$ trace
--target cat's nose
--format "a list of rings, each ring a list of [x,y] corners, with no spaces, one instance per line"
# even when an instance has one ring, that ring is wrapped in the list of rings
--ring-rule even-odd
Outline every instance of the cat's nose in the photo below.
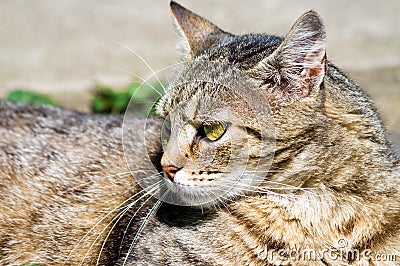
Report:
[[[173,181],[176,173],[177,172],[180,170],[177,167],[173,166],[163,166],[163,170],[170,180]]]

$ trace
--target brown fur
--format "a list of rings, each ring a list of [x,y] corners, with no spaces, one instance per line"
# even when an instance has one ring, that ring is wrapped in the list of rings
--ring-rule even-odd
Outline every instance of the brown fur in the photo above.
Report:
[[[38,262],[44,265],[78,265],[94,265],[100,255],[100,265],[122,265],[127,257],[125,265],[400,265],[400,163],[391,148],[381,121],[368,96],[325,57],[324,32],[322,21],[314,11],[302,16],[285,38],[259,34],[236,36],[220,30],[213,24],[175,3],[171,3],[172,12],[187,46],[189,60],[219,61],[241,71],[247,80],[270,103],[275,135],[274,157],[263,182],[255,191],[237,191],[214,203],[217,208],[176,206],[164,203],[154,216],[151,211],[156,201],[141,199],[117,222],[113,220],[121,210],[113,209],[140,190],[133,177],[142,178],[153,173],[153,164],[144,159],[147,155],[143,142],[143,133],[137,130],[145,121],[137,120],[127,126],[132,127],[132,146],[136,156],[127,158],[127,163],[145,171],[128,175],[121,142],[121,117],[90,116],[70,111],[46,107],[28,107],[0,101],[1,160],[0,165],[0,263],[6,265]],[[251,145],[250,155],[256,157],[259,145],[264,139],[257,135],[260,129],[240,102],[222,86],[204,82],[179,84],[179,80],[187,79],[191,71],[209,81],[210,68],[193,68],[177,75],[178,85],[170,88],[157,107],[158,116],[171,118],[171,134],[161,154],[159,140],[160,122],[152,120],[148,131],[150,156],[157,167],[173,165],[180,169],[190,169],[196,161],[206,161],[213,148],[192,139],[190,130],[202,126],[197,114],[206,114],[217,105],[205,97],[210,95],[228,102],[245,122],[248,134],[234,126],[226,130],[233,136],[230,146],[225,143],[225,137],[216,143],[218,155],[205,171],[192,171],[193,183],[200,186],[210,173],[224,169],[228,156],[237,155],[236,165],[243,164],[251,168],[254,162],[240,157],[246,138]],[[355,251],[396,256],[396,261],[352,258],[345,253]],[[309,250],[321,253],[328,251],[323,258],[312,260],[290,259],[289,252]],[[137,243],[129,250],[139,228],[146,225]],[[224,71],[214,79],[232,77],[230,70]],[[106,241],[109,222],[116,225]],[[189,126],[183,135],[177,133],[183,126]],[[214,182],[211,188],[217,188],[222,183]],[[181,103],[189,104],[176,112]],[[105,232],[96,240],[97,234],[106,228]],[[343,239],[347,244],[339,249]],[[105,249],[99,254],[104,242]],[[88,231],[88,236],[79,243]],[[102,217],[106,218],[95,226]]]
[[[0,194],[0,265],[21,265],[27,263],[39,263],[43,265],[77,265],[83,258],[98,235],[118,212],[113,212],[95,228],[82,243],[78,244],[82,237],[104,216],[138,190],[123,158],[121,136],[121,117],[101,116],[90,116],[71,111],[46,107],[37,108],[19,105],[2,101],[0,105],[0,131],[2,137],[0,141],[0,175],[1,179]],[[106,234],[103,234],[88,254],[85,265],[96,265],[97,256]],[[136,151],[146,156],[142,143],[137,135]],[[132,127],[143,125],[143,121],[138,120]],[[150,128],[156,131],[157,123],[153,123]],[[152,168],[143,162],[142,168],[147,169]],[[153,138],[155,144],[159,138]]]

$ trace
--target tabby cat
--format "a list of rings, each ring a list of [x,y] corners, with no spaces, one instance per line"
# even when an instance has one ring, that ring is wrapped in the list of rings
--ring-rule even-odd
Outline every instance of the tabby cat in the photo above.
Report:
[[[43,265],[400,265],[400,164],[387,139],[384,127],[370,99],[356,84],[326,58],[324,26],[319,15],[310,10],[298,19],[285,38],[263,34],[233,35],[222,30],[210,22],[172,1],[171,10],[184,44],[187,59],[155,109],[157,118],[141,119],[111,116],[95,116],[49,107],[29,107],[7,102],[0,102],[0,179],[0,265],[17,265],[36,263]],[[124,146],[121,138],[124,131]]]

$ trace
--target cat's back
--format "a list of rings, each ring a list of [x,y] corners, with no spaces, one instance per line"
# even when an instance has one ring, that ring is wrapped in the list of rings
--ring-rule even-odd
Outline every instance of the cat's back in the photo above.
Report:
[[[99,234],[116,214],[115,212],[105,215],[134,193],[137,189],[134,178],[130,174],[124,159],[122,143],[122,126],[123,118],[119,116],[109,116],[89,115],[69,110],[44,106],[34,107],[4,101],[0,101],[0,265],[20,264],[36,262],[46,265],[54,265],[64,262],[70,254],[67,265],[76,263],[86,256],[86,263],[98,258],[92,257],[101,246],[103,237],[96,238]],[[134,141],[137,134],[132,136],[131,142],[139,156],[143,156],[147,152],[141,143]],[[132,120],[130,127],[137,128],[143,126],[144,120]],[[150,121],[147,128],[150,133],[156,130],[157,124]],[[137,165],[147,168],[151,168],[140,160]],[[88,232],[91,232],[81,243],[77,242]]]

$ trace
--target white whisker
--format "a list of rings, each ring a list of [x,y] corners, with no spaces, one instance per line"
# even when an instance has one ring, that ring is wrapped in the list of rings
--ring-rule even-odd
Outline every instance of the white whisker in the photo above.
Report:
[[[129,204],[127,208],[123,211],[119,218],[118,218],[110,229],[104,240],[99,253],[97,260],[96,266],[97,266],[100,260],[101,255],[106,243],[106,242],[108,239],[113,230],[123,216],[137,201],[136,201],[133,203]],[[151,193],[155,192],[153,191],[161,188],[160,187],[156,187],[152,189],[154,190],[148,192],[149,197],[145,200],[135,212],[131,218],[127,226],[127,228],[128,228],[132,220],[146,203],[155,195],[151,195]],[[123,238],[121,242],[123,242],[127,229],[124,231],[124,235]],[[161,181],[160,181],[156,183],[159,185]],[[105,228],[106,228],[110,225],[108,224]]]
[[[163,96],[163,94],[158,91],[148,80],[149,79],[145,79],[135,73],[125,69],[121,68],[119,69],[138,78],[144,83],[148,84],[159,96]]]
[[[110,178],[118,176],[126,176],[130,174],[130,172],[121,172],[123,173],[118,173],[110,175],[98,177],[95,178],[97,179],[93,179],[86,182],[80,183],[79,185],[72,187],[69,188],[68,191],[72,191],[77,190],[81,188],[83,188],[88,185],[92,184],[99,180],[104,179]]]
[[[154,187],[149,191],[145,193],[145,194],[141,196],[133,202],[124,207],[124,210],[121,212],[110,221],[100,232],[92,243],[82,260],[81,262],[83,263],[92,248],[93,248],[97,241],[105,231],[108,227],[109,225],[115,221],[117,221],[113,226],[114,229],[115,225],[131,207],[142,199],[148,196],[150,196],[151,199],[151,193],[158,189],[157,185],[159,184],[157,182]],[[99,256],[102,254],[100,252]],[[98,257],[98,261],[100,258],[100,257]],[[103,247],[102,245],[101,252]]]
[[[139,58],[148,68],[156,78],[159,83],[162,87],[165,93],[166,90],[162,83],[161,82],[156,74],[156,73],[147,62],[145,59],[132,49],[124,44],[120,42],[114,40],[114,42],[127,49]]]
[[[126,255],[123,263],[122,266],[125,266],[130,254],[132,251],[134,246],[138,240],[140,236],[140,235],[144,229],[147,222],[150,218],[151,214],[152,215],[158,210],[167,194],[170,191],[166,191],[162,196],[161,199],[157,200],[157,201],[154,205],[150,210],[143,221],[134,237],[133,241],[132,242]]]
[[[234,191],[232,191],[232,186],[226,184],[224,188],[231,190],[227,192],[222,189],[220,190],[232,195],[241,197],[250,198],[262,199],[261,195],[265,194],[268,195],[275,196],[279,198],[283,198],[287,200],[293,201],[300,200],[304,201],[305,200],[323,206],[321,205],[331,204],[329,200],[326,196],[314,193],[311,193],[312,197],[310,198],[299,195],[291,194],[285,194],[277,193],[266,188],[260,191],[257,186],[252,189],[248,184],[242,184],[234,183],[234,186],[238,187],[242,192],[248,192],[252,193],[259,194],[258,196],[254,196],[245,194]]]
[[[124,232],[121,242],[119,250],[119,254],[121,254],[122,246],[124,240],[127,232],[129,228],[129,227],[133,220],[141,209],[143,206],[144,208],[145,202],[146,204],[148,200],[147,200],[141,204],[141,205],[135,212],[130,219],[124,231]],[[164,186],[164,184],[159,184],[162,185],[158,188],[161,190]]]
[[[143,189],[131,196],[123,202],[110,211],[95,223],[87,233],[75,244],[73,249],[72,249],[67,257],[64,261],[65,264],[78,246],[94,229],[96,227],[109,216],[109,215],[117,210],[127,202],[145,191],[144,189]],[[155,186],[157,184],[155,184],[151,186]]]

